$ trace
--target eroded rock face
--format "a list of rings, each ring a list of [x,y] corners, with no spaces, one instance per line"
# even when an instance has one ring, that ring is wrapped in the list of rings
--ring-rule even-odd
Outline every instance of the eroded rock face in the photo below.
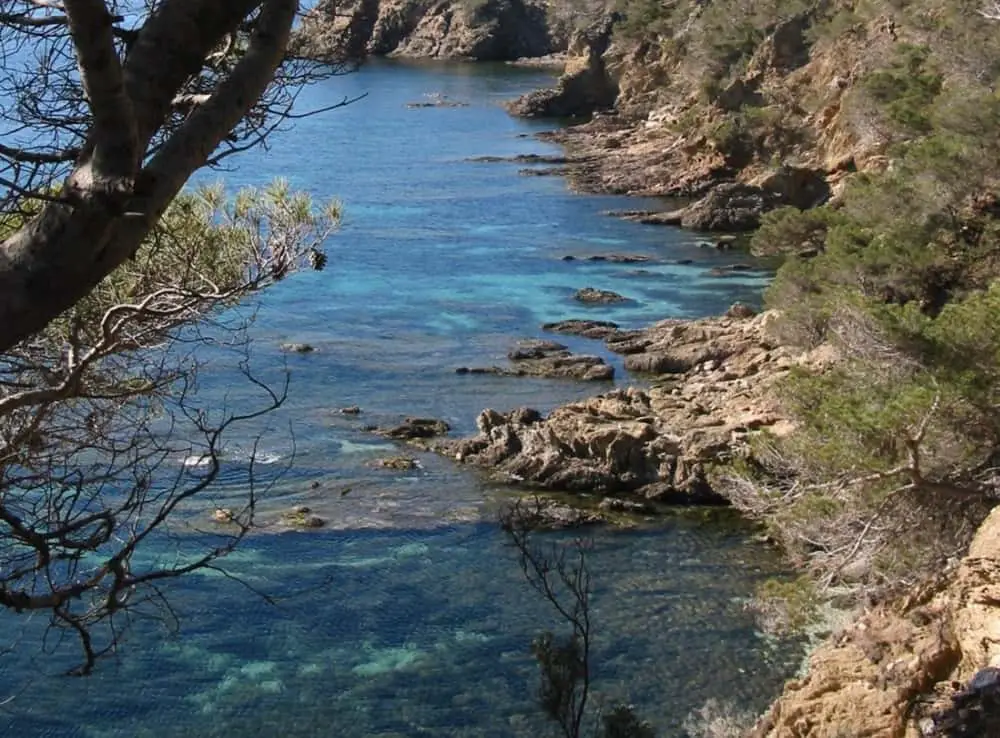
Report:
[[[845,31],[841,43],[817,43],[810,29],[822,15],[813,9],[777,23],[755,43],[743,72],[710,91],[697,87],[706,69],[685,44],[666,43],[677,30],[635,42],[619,37],[600,58],[619,89],[610,114],[595,114],[590,122],[553,131],[546,138],[566,146],[572,160],[565,173],[573,187],[583,191],[633,195],[677,197],[701,203],[685,211],[630,215],[641,222],[670,224],[699,229],[736,231],[757,228],[762,213],[784,204],[806,209],[838,195],[854,171],[882,171],[887,164],[886,149],[889,141],[862,124],[846,102],[852,90],[878,62],[872,48],[884,48],[895,42],[877,21]],[[702,14],[693,5],[688,28],[697,28]],[[745,117],[749,109],[761,113],[753,121]]]
[[[515,100],[508,105],[508,109],[513,115],[532,118],[546,117],[555,118],[587,117],[597,111],[609,109],[614,105],[618,91],[615,83],[606,66],[604,55],[610,45],[613,27],[619,16],[612,14],[600,20],[589,28],[574,35],[570,43],[570,58],[562,75],[554,88],[533,91]]]
[[[812,653],[806,677],[791,682],[754,731],[753,738],[839,738],[845,735],[878,738],[989,738],[1000,725],[1000,706],[992,667],[1000,666],[1000,509],[995,509],[981,526],[965,558],[942,575],[898,601],[878,608]]]
[[[435,443],[435,449],[453,456],[460,462],[489,468],[498,478],[540,488],[612,495],[623,492],[664,503],[724,503],[706,481],[705,466],[740,453],[751,430],[766,428],[781,435],[788,425],[766,389],[798,361],[769,338],[774,315],[765,313],[755,317],[665,321],[640,331],[613,331],[607,341],[609,347],[661,374],[666,370],[674,375],[651,390],[621,389],[558,408],[545,417],[531,408],[505,413],[485,409],[477,421],[479,433],[471,439]]]
[[[512,60],[524,57],[539,57],[565,49],[565,40],[550,31],[545,5],[531,0],[487,0],[477,4],[448,0],[356,0],[346,3],[330,0],[321,3],[307,15],[295,43],[299,53],[319,58],[337,58],[346,53],[352,58],[376,55],[427,58],[464,58],[480,60]]]

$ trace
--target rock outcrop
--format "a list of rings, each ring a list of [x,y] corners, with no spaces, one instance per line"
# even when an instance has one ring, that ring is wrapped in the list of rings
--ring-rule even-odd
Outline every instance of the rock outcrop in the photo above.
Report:
[[[401,440],[428,439],[445,434],[450,430],[450,426],[444,421],[432,418],[407,417],[398,425],[386,428],[372,428],[376,433],[390,439]]]
[[[544,117],[555,118],[587,117],[598,111],[613,108],[618,92],[617,86],[605,63],[604,56],[610,46],[614,24],[620,17],[612,13],[585,30],[575,33],[569,44],[569,60],[562,75],[554,88],[539,90],[527,94],[510,103],[507,109],[514,115],[532,118]]]
[[[768,388],[796,364],[811,362],[811,355],[796,356],[772,339],[775,314],[766,313],[751,318],[726,317],[691,321],[667,320],[640,331],[612,330],[606,341],[609,348],[626,356],[626,365],[660,375],[657,385],[648,391],[634,388],[621,389],[557,408],[546,417],[527,407],[506,413],[486,409],[477,420],[479,432],[474,438],[434,443],[434,448],[464,463],[487,468],[498,478],[536,488],[608,495],[625,493],[667,503],[725,503],[706,481],[706,469],[712,465],[746,452],[749,432],[765,428],[780,435],[790,430]],[[568,326],[586,330],[584,323]]]
[[[562,321],[542,324],[542,330],[554,333],[579,336],[596,339],[602,339],[617,332],[619,328],[618,324],[608,321],[599,321],[579,319],[571,319]]]
[[[878,607],[816,650],[810,658],[806,676],[787,685],[784,693],[754,730],[753,738],[840,738],[845,735],[878,738],[986,738],[1000,734],[1000,711],[990,667],[1000,667],[1000,509],[996,509],[981,526],[965,558],[933,581],[907,594],[903,599]]]
[[[559,407],[546,418],[531,409],[521,409],[506,414],[487,409],[477,419],[480,435],[454,444],[450,449],[458,461],[492,468],[501,478],[549,489],[608,494],[635,491],[656,483],[666,483],[670,492],[679,491],[688,495],[692,502],[715,501],[695,468],[684,463],[679,439],[665,428],[654,415],[648,393],[631,388],[611,392],[586,401]]]
[[[455,371],[460,374],[489,374],[503,376],[525,376],[555,378],[568,378],[589,381],[604,381],[613,380],[615,373],[614,368],[597,356],[572,354],[566,345],[551,341],[533,339],[521,342],[507,354],[512,366],[504,367],[461,367]]]
[[[551,27],[545,4],[534,0],[489,0],[473,3],[450,0],[355,0],[345,3],[335,0],[325,0],[308,13],[296,38],[297,53],[321,59],[362,58],[369,55],[423,58],[460,58],[480,60],[512,60],[524,57],[540,57],[566,49],[566,34]]]

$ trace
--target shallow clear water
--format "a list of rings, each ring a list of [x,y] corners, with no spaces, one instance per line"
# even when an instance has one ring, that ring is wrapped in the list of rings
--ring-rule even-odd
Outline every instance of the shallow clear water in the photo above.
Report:
[[[455,375],[455,367],[499,363],[514,339],[540,336],[542,322],[587,316],[637,326],[660,318],[718,313],[736,300],[756,302],[768,275],[760,270],[721,280],[706,271],[747,257],[698,248],[696,234],[624,222],[601,214],[605,210],[646,207],[642,200],[572,194],[560,178],[519,176],[520,164],[472,163],[470,157],[560,152],[527,136],[543,127],[509,118],[498,103],[552,79],[543,72],[477,65],[415,66],[380,64],[318,86],[302,96],[301,110],[365,92],[364,100],[329,114],[305,119],[222,176],[229,184],[262,184],[279,175],[321,197],[343,200],[345,225],[330,242],[327,272],[296,275],[254,304],[254,367],[266,377],[278,378],[286,362],[293,379],[288,404],[268,419],[261,449],[280,469],[292,465],[263,506],[265,523],[290,504],[307,504],[329,520],[324,532],[258,535],[226,564],[260,590],[283,598],[273,607],[225,577],[200,575],[172,585],[170,595],[182,621],[175,636],[152,624],[138,624],[123,653],[87,680],[36,676],[0,717],[10,734],[65,736],[420,736],[540,736],[528,642],[537,631],[557,625],[521,580],[514,556],[490,520],[509,491],[485,485],[473,472],[421,453],[422,469],[403,473],[371,469],[371,461],[400,450],[362,431],[360,426],[417,414],[444,418],[460,433],[470,432],[480,409],[531,405],[544,410],[598,390],[575,382]],[[609,698],[628,698],[667,735],[675,735],[684,716],[713,696],[761,708],[798,658],[795,648],[763,640],[740,607],[758,579],[781,570],[773,554],[749,542],[749,531],[725,515],[683,513],[633,532],[597,531],[590,561],[594,573],[599,690]],[[248,403],[248,391],[236,378],[231,355],[206,353],[200,392],[204,402]],[[0,687],[12,694],[39,668],[47,674],[57,663],[35,653],[30,638],[6,659]],[[223,504],[243,493],[241,458],[260,425],[237,432],[229,446],[230,469],[207,505]],[[663,261],[636,275],[634,266],[561,261],[561,256],[614,252],[647,254]],[[633,299],[627,306],[588,308],[573,303],[572,292],[587,285],[619,292]],[[470,104],[459,108],[406,108],[433,93]],[[309,342],[317,352],[286,357],[278,348],[285,341]],[[605,354],[600,343],[569,338],[574,349]],[[358,419],[341,415],[337,408],[357,404],[364,410]]]

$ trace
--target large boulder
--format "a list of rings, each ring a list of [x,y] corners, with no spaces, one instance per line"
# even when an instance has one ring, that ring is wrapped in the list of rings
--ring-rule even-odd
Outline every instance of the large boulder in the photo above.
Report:
[[[764,213],[778,206],[781,202],[776,195],[756,186],[733,182],[720,184],[711,190],[709,194],[683,210],[680,214],[679,222],[682,227],[700,231],[741,232],[757,229]]]

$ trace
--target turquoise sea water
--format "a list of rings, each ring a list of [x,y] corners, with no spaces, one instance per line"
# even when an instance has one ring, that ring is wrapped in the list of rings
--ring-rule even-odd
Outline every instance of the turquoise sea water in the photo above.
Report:
[[[278,468],[290,467],[262,505],[264,523],[292,504],[307,504],[330,523],[322,532],[256,534],[226,566],[278,602],[272,606],[231,579],[204,573],[170,585],[169,596],[180,622],[175,634],[156,623],[137,623],[122,653],[85,680],[50,675],[57,669],[30,637],[2,662],[1,693],[16,696],[0,713],[0,724],[12,736],[538,736],[544,728],[533,701],[535,674],[527,646],[535,632],[558,625],[522,581],[514,555],[491,520],[509,493],[444,460],[419,453],[422,468],[403,473],[372,469],[371,461],[400,450],[360,429],[411,414],[445,418],[459,434],[472,431],[479,410],[530,405],[544,410],[598,390],[575,382],[455,375],[455,367],[499,363],[515,339],[541,336],[541,323],[575,316],[614,320],[629,328],[662,318],[718,313],[736,300],[756,302],[768,276],[762,270],[720,280],[707,270],[748,258],[701,249],[696,234],[630,223],[602,215],[606,210],[646,207],[642,200],[572,194],[560,177],[521,177],[519,164],[470,162],[471,157],[560,152],[529,137],[546,126],[508,118],[498,103],[552,80],[545,72],[473,65],[419,66],[379,64],[309,89],[299,103],[301,111],[367,92],[365,99],[330,114],[305,119],[221,176],[229,185],[262,184],[279,175],[321,198],[338,197],[346,210],[343,227],[328,244],[329,269],[288,279],[253,304],[253,366],[266,377],[278,377],[287,363],[292,379],[288,404],[268,419],[260,450]],[[762,708],[798,660],[796,649],[761,638],[741,606],[759,579],[781,570],[776,556],[749,541],[751,532],[727,516],[682,513],[632,532],[596,530],[590,561],[594,573],[597,687],[604,698],[631,700],[666,736],[677,735],[683,718],[710,698],[732,699],[744,707]],[[199,387],[204,403],[249,401],[228,354],[206,354]],[[241,499],[245,455],[256,426],[235,435],[226,451],[230,466],[211,504]],[[625,306],[586,308],[573,302],[571,294],[584,285],[614,290],[634,300]],[[609,252],[648,254],[659,263],[636,267],[560,259]],[[469,105],[455,108],[407,108],[438,93]],[[309,342],[315,354],[285,356],[278,347],[284,341]],[[605,354],[600,343],[569,338],[574,349]],[[336,411],[354,403],[364,410],[356,419]]]

